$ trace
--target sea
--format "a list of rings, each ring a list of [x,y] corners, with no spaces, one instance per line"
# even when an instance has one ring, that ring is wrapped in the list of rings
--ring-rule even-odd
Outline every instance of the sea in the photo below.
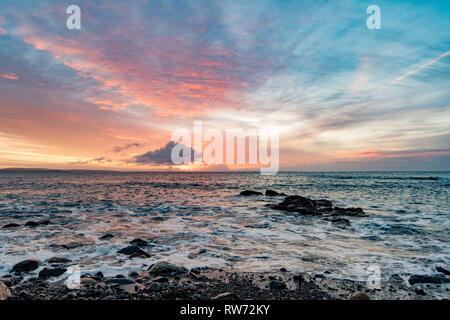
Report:
[[[106,275],[125,275],[129,272],[143,270],[157,261],[167,261],[190,268],[199,267],[210,267],[243,272],[260,272],[277,270],[284,268],[290,271],[324,275],[328,277],[364,281],[375,266],[380,272],[381,281],[387,281],[392,274],[436,274],[436,266],[448,267],[450,263],[450,206],[449,202],[450,172],[281,172],[274,176],[262,176],[257,172],[112,172],[78,171],[29,172],[0,172],[0,276],[8,274],[15,263],[28,258],[38,258],[43,262],[43,266],[29,275],[34,277],[44,265],[47,258],[66,257],[84,273],[102,272]],[[313,199],[329,199],[336,207],[362,207],[367,217],[349,217],[350,226],[325,221],[318,217],[271,209],[270,204],[281,203],[283,196],[239,196],[240,191],[251,190],[263,192],[268,189],[291,195],[299,195]],[[150,254],[149,258],[139,257],[131,258],[117,252],[137,237],[150,242],[144,249]],[[38,222],[45,220],[50,223],[31,227],[23,225],[30,221]],[[1,228],[10,223],[20,224],[15,228]],[[105,234],[113,234],[112,239],[100,239]]]

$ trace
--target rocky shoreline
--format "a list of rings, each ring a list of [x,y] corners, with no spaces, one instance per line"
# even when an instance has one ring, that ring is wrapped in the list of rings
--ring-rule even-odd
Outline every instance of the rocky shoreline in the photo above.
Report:
[[[381,282],[381,289],[370,289],[365,282],[329,278],[322,274],[301,274],[289,271],[284,268],[276,271],[259,273],[255,272],[235,272],[221,269],[199,268],[188,269],[162,261],[154,264],[144,271],[132,271],[127,276],[119,275],[112,277],[104,277],[100,271],[94,274],[82,274],[78,288],[70,289],[66,283],[66,279],[52,280],[52,276],[40,276],[23,280],[22,273],[9,275],[0,279],[0,300],[173,300],[177,299],[186,300],[340,300],[412,300],[445,299],[449,297],[448,277],[443,273],[433,276],[412,275],[407,282],[400,275],[394,275],[386,282]]]
[[[112,277],[105,277],[100,270],[91,274],[81,274],[79,283],[72,289],[67,286],[68,268],[77,263],[69,259],[56,256],[42,262],[36,258],[30,258],[19,262],[13,266],[9,273],[0,278],[0,300],[172,300],[176,299],[191,300],[218,300],[222,299],[239,300],[348,300],[356,300],[403,299],[407,300],[436,299],[448,299],[450,295],[450,272],[443,266],[436,266],[436,273],[431,275],[394,274],[386,281],[382,281],[380,289],[370,289],[366,282],[330,278],[327,274],[310,274],[293,272],[284,267],[276,271],[260,272],[238,272],[217,268],[196,268],[188,269],[162,260],[149,266],[143,265],[140,270],[132,271],[126,275],[118,274]],[[344,227],[350,225],[348,218],[368,217],[361,208],[336,208],[330,200],[314,200],[300,196],[287,196],[272,190],[267,190],[264,195],[272,197],[285,196],[284,200],[277,204],[268,205],[273,209],[285,211],[295,214],[315,216],[323,220],[338,224]],[[132,259],[136,257],[147,258],[151,256],[148,250],[150,243],[145,240],[138,238],[127,243],[118,253]],[[264,193],[245,189],[240,196],[258,196]],[[45,220],[33,224],[28,223],[27,227],[34,227],[41,224],[46,225],[52,222]],[[106,234],[98,238],[104,241],[114,238],[114,234]],[[21,226],[9,223],[2,228],[16,228]]]

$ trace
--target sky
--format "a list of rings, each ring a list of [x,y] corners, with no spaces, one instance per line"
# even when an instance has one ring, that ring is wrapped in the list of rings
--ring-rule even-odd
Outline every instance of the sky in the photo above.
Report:
[[[105,1],[0,0],[0,167],[30,167],[68,169],[163,170],[245,170],[246,166],[228,166],[175,167],[165,160],[173,146],[171,135],[178,127],[192,130],[194,121],[203,121],[203,126],[223,130],[230,128],[252,129],[275,128],[279,130],[280,170],[450,170],[450,1],[265,1],[165,0]],[[81,30],[69,30],[66,26],[67,8],[72,3],[81,8]],[[378,5],[381,13],[381,28],[369,30],[366,25],[368,5]]]

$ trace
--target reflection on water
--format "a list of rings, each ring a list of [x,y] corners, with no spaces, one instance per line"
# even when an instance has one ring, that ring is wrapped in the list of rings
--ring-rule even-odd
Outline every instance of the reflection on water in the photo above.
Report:
[[[80,265],[83,271],[100,270],[107,274],[114,274],[148,265],[157,260],[163,259],[190,267],[199,266],[218,266],[253,271],[264,271],[282,267],[294,270],[322,273],[328,271],[331,276],[365,280],[367,267],[374,263],[379,265],[385,278],[394,273],[430,273],[437,264],[449,265],[449,211],[448,192],[450,184],[450,173],[411,172],[379,173],[280,173],[275,176],[261,176],[257,173],[112,173],[68,172],[64,173],[0,173],[0,225],[49,219],[51,223],[33,228],[23,227],[0,230],[0,275],[8,273],[13,264],[26,257],[37,257],[42,260],[54,256],[66,257]],[[244,189],[260,190],[273,189],[282,192],[332,200],[336,206],[360,206],[370,215],[366,218],[351,218],[351,227],[337,226],[316,217],[304,217],[267,208],[265,204],[279,202],[283,198],[262,196],[246,197],[237,196]],[[138,237],[151,240],[151,258],[129,258],[117,253],[127,242]],[[98,240],[107,232],[116,236],[110,240]]]

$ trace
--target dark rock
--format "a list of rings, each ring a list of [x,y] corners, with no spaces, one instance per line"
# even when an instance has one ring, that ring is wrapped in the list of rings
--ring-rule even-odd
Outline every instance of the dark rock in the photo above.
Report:
[[[125,278],[111,278],[109,279],[104,280],[104,283],[109,284],[127,285],[132,285],[137,283],[133,280]]]
[[[15,223],[10,223],[5,225],[1,228],[13,228],[20,227],[20,225]]]
[[[437,271],[446,275],[450,275],[450,271],[440,266],[437,266],[436,269]]]
[[[275,290],[282,290],[287,288],[285,283],[280,281],[274,280],[272,280],[269,285],[270,289]]]
[[[361,217],[366,216],[362,208],[345,208],[335,207],[332,212],[331,215],[336,216],[348,216]]]
[[[322,199],[318,199],[320,200],[315,200],[316,204],[317,207],[330,208],[332,207],[332,202],[328,200]]]
[[[117,252],[119,253],[131,256],[132,257],[150,257],[150,255],[139,247],[134,245],[122,249]]]
[[[135,245],[140,247],[144,247],[148,245],[148,242],[139,238],[137,238],[129,242],[130,244]]]
[[[283,272],[287,272],[287,269],[283,267],[279,269],[281,270],[279,271]]]
[[[266,190],[265,195],[268,196],[285,196],[285,194],[283,193],[279,193],[273,190]]]
[[[409,284],[413,285],[418,283],[419,284],[427,283],[432,284],[437,284],[450,283],[450,279],[447,278],[441,275],[430,275],[432,276],[426,275],[413,275],[408,279]]]
[[[370,297],[366,294],[362,292],[356,292],[348,299],[358,301],[366,300],[370,300]]]
[[[22,290],[23,291],[19,292],[18,296],[22,299],[27,300],[34,300],[35,298],[35,297],[27,292],[28,291]]]
[[[317,208],[315,201],[301,196],[288,196],[280,203],[276,205],[272,205],[271,208],[275,209],[288,211],[295,212],[306,215],[321,215]]]
[[[40,264],[40,260],[38,259],[33,259],[28,259],[20,262],[15,265],[14,266],[12,269],[13,272],[25,272],[32,271],[38,268]]]
[[[43,220],[41,221],[36,222],[34,221],[27,221],[29,222],[25,223],[25,226],[30,227],[35,227],[41,225],[46,225],[50,224],[50,220]]]
[[[51,269],[49,268],[45,268],[39,272],[39,277],[42,278],[46,278],[55,277],[59,276],[63,274],[68,270],[64,268],[55,268]]]
[[[47,260],[47,262],[51,264],[63,264],[71,262],[71,260],[66,258],[60,257],[53,257]]]
[[[418,295],[425,296],[426,294],[426,293],[423,289],[417,288],[419,289],[415,289],[415,293]]]
[[[132,272],[129,272],[128,276],[132,278],[137,278],[139,277],[139,273],[135,271],[130,271]]]
[[[183,267],[180,267],[170,263],[163,261],[159,261],[161,262],[158,262],[153,265],[148,269],[150,273],[155,274],[178,273],[183,273],[187,272],[187,269]]]
[[[348,226],[350,226],[351,225],[349,220],[345,218],[337,217],[333,216],[333,217],[324,218],[323,220],[333,222],[331,223],[338,224]]]
[[[224,292],[212,297],[212,300],[238,300],[239,298],[236,294],[229,292]]]
[[[98,271],[95,275],[97,278],[102,279],[104,278],[104,274],[100,271]]]
[[[244,196],[249,196],[258,195],[262,195],[262,193],[260,192],[249,190],[245,190],[239,193],[241,194],[239,195]]]
[[[105,234],[107,235],[104,235],[98,238],[101,240],[109,240],[115,237],[113,236],[115,235],[109,234]]]
[[[67,244],[63,244],[59,246],[65,249],[74,249],[85,245],[83,243],[75,242],[71,242]]]
[[[152,279],[153,282],[161,283],[168,282],[169,280],[168,278],[161,276],[159,276]]]

